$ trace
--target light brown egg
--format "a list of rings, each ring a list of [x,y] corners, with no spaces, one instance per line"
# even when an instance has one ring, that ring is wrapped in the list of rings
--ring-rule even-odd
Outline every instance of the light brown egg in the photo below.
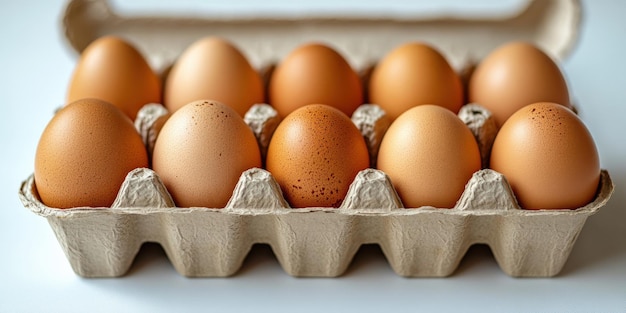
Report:
[[[172,112],[193,101],[205,99],[212,99],[223,103],[232,107],[242,118],[252,105],[265,102],[264,87],[261,77],[254,69],[242,53],[232,43],[217,37],[207,37],[197,41],[190,46],[181,54],[169,73],[165,82],[164,105]]]
[[[128,172],[136,168],[148,167],[148,157],[141,138],[130,119],[110,103],[95,99],[81,99],[69,104],[56,113],[43,132],[36,150],[34,176],[37,189],[42,202],[50,207],[59,208],[85,207],[109,207],[113,202]]]
[[[463,87],[460,78],[447,61],[437,50],[427,44],[412,42],[400,46],[390,52],[377,64],[372,73],[369,84],[369,102],[379,105],[393,120],[414,106],[426,104],[435,104],[446,108],[455,113],[458,112],[464,101]]]
[[[256,139],[252,131],[234,109],[217,101],[199,100],[187,104],[174,113],[165,123],[156,141],[152,158],[153,169],[159,175],[178,207],[198,207],[223,208],[231,197],[235,186],[244,171],[254,167],[261,167],[261,157]]]
[[[268,149],[266,167],[272,174],[279,184],[288,203],[293,207],[336,207],[340,206],[347,193],[348,189],[358,172],[369,167],[369,156],[365,141],[358,129],[344,113],[330,106],[317,104],[304,106],[291,113],[281,122],[273,135]]]
[[[293,51],[283,60],[277,66],[272,74],[269,84],[269,102],[283,118],[295,110],[306,105],[319,103],[328,105],[338,109],[348,116],[352,115],[356,108],[363,103],[363,92],[359,76],[339,53],[330,47],[319,43],[311,43],[299,47]]]
[[[468,89],[468,100],[473,103],[477,103],[491,111],[499,127],[516,111],[527,105],[538,102],[552,102],[570,106],[567,84],[559,68],[551,58],[534,45],[524,42],[513,42],[502,46],[490,53],[477,67],[470,79]]]
[[[439,208],[452,208],[456,204],[473,173],[481,169],[481,161],[479,149],[476,140],[467,126],[451,111],[440,106],[432,105],[421,105],[408,110],[397,118],[391,125],[382,140],[378,156],[378,168],[389,176],[405,207],[410,208],[415,208],[423,206],[431,206]]]
[[[159,77],[155,74],[141,54],[129,43],[117,37],[108,36],[97,39],[93,42],[83,51],[70,81],[67,99],[68,103],[85,98],[96,98],[109,102],[119,108],[129,117],[134,120],[141,107],[149,103],[161,103],[161,85]]]
[[[561,105],[553,103],[536,103],[524,107],[511,116],[502,127],[497,135],[491,152],[490,167],[504,175],[510,184],[520,206],[526,209],[574,209],[584,206],[594,198],[598,187],[600,176],[599,158],[593,138],[581,120],[570,110]]]

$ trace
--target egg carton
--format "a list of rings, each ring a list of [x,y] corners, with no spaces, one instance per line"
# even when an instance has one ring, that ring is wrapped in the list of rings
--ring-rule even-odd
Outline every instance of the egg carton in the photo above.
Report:
[[[358,172],[340,208],[290,208],[277,183],[269,172],[259,168],[248,169],[241,176],[225,208],[177,208],[157,174],[148,168],[139,168],[129,173],[111,207],[58,209],[48,207],[41,202],[32,176],[22,184],[19,194],[25,207],[37,214],[47,218],[75,272],[84,277],[108,277],[125,275],[143,243],[156,242],[162,246],[174,267],[180,274],[191,277],[221,277],[236,274],[254,243],[269,244],[285,271],[293,276],[335,277],[344,273],[361,244],[378,244],[397,275],[413,277],[438,277],[451,275],[470,246],[477,243],[489,245],[502,270],[512,276],[554,276],[561,270],[587,218],[607,202],[614,188],[607,170],[603,170],[597,196],[586,206],[573,210],[548,210],[528,211],[520,208],[504,176],[490,169],[482,169],[474,174],[454,208],[404,208],[385,172],[371,168]],[[389,124],[384,112],[377,105],[362,105],[353,115],[353,121],[365,136],[371,154],[375,154],[379,143]],[[488,111],[475,104],[463,106],[459,116],[472,130],[481,147],[490,147],[495,133],[494,122]],[[263,152],[278,122],[276,112],[268,105],[254,105],[245,116]],[[159,105],[146,105],[135,122],[148,148],[152,146],[168,110]]]
[[[470,246],[474,244],[488,244],[503,271],[512,276],[554,276],[561,270],[587,218],[598,211],[609,199],[614,189],[608,171],[602,170],[597,195],[591,203],[575,210],[521,210],[510,187],[502,175],[486,167],[496,127],[488,112],[476,104],[463,106],[459,116],[470,128],[479,143],[484,168],[474,174],[454,208],[404,208],[388,177],[374,167],[380,140],[391,122],[376,105],[362,105],[351,117],[368,143],[373,168],[359,172],[340,208],[289,208],[272,174],[262,169],[250,169],[242,174],[226,208],[177,208],[157,174],[149,169],[137,169],[129,173],[112,207],[59,209],[48,207],[40,201],[32,175],[20,185],[19,195],[25,207],[48,220],[74,271],[83,277],[112,277],[125,275],[144,241],[160,243],[177,272],[188,277],[221,277],[235,274],[254,244],[269,243],[285,272],[294,276],[334,277],[343,274],[361,244],[378,244],[394,271],[400,275],[414,277],[439,277],[451,275]],[[107,0],[69,0],[63,19],[63,28],[69,44],[79,53],[92,41],[104,35],[118,35],[133,43],[146,57],[152,67],[163,77],[181,52],[195,40],[208,35],[225,37],[236,45],[267,80],[275,63],[300,44],[312,41],[326,42],[345,56],[349,63],[361,72],[365,83],[373,65],[393,48],[408,41],[425,41],[437,47],[462,77],[468,77],[474,64],[498,46],[513,39],[533,42],[557,60],[563,59],[573,48],[580,26],[581,6],[578,0],[532,0],[518,10],[499,15],[456,16],[452,14],[411,16],[306,14],[297,17],[281,16],[228,16],[206,12],[201,16],[133,16],[118,14]],[[279,120],[272,108],[266,105],[255,105],[244,118],[256,135],[263,156]],[[146,105],[135,122],[150,154],[157,135],[169,113],[160,105]]]

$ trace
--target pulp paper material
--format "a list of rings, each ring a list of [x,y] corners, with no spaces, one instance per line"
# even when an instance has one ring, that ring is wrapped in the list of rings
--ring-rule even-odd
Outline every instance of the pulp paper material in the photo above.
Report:
[[[367,145],[370,158],[370,165],[372,168],[376,168],[376,164],[378,152],[382,139],[382,138],[391,124],[391,119],[385,115],[385,113],[378,105],[372,105],[366,104],[361,106],[352,114],[352,121],[362,133]]]
[[[261,152],[262,160],[266,160],[265,159],[270,140],[273,134],[281,120],[277,112],[270,105],[254,104],[245,115],[244,118],[245,123],[252,129],[255,134]]]
[[[169,116],[169,112],[163,105],[157,104],[148,104],[143,107],[140,110],[135,121],[135,127],[143,139],[144,144],[146,147],[150,161],[154,148],[154,143],[156,142],[156,138],[161,128]]]
[[[458,114],[459,118],[464,121],[475,137],[479,145],[479,149],[481,153],[481,158],[482,168],[488,168],[492,146],[496,136],[498,129],[495,119],[491,117],[491,113],[489,111],[477,104],[467,104],[461,108]]]
[[[221,277],[235,274],[254,243],[268,243],[286,272],[294,276],[334,277],[343,274],[361,244],[379,244],[390,265],[398,275],[414,277],[439,277],[451,275],[470,246],[477,243],[489,245],[501,269],[510,276],[554,276],[561,270],[587,217],[598,211],[611,197],[613,186],[609,173],[603,169],[596,199],[585,206],[574,210],[548,210],[528,211],[520,209],[505,178],[494,170],[484,169],[474,174],[454,208],[404,208],[387,175],[377,169],[365,169],[358,174],[340,208],[290,208],[271,173],[257,168],[243,172],[226,208],[177,208],[158,174],[149,169],[141,168],[129,173],[111,208],[87,208],[57,209],[48,207],[41,202],[32,176],[22,183],[19,195],[25,207],[48,220],[74,271],[83,277],[112,277],[125,275],[143,242],[156,242],[162,245],[173,266],[180,274],[191,277]],[[322,40],[337,48],[367,81],[367,73],[378,60],[397,45],[414,40],[427,41],[442,51],[458,72],[470,73],[473,64],[502,43],[522,39],[535,43],[558,59],[566,56],[575,42],[579,30],[580,4],[575,0],[533,0],[517,14],[496,18],[359,16],[345,17],[311,16],[297,19],[208,16],[204,18],[166,17],[124,17],[116,14],[105,0],[70,0],[62,23],[70,44],[79,52],[98,37],[110,34],[120,35],[135,44],[148,58],[151,65],[165,76],[166,70],[183,50],[195,40],[208,35],[222,36],[234,42],[268,80],[274,64],[301,43]],[[375,160],[381,139],[391,122],[377,105],[365,104],[351,116],[367,142],[371,159]],[[496,128],[489,112],[476,104],[463,106],[458,115],[472,131],[479,144],[484,168],[487,163]],[[264,156],[271,136],[280,120],[270,105],[257,104],[246,114],[245,121],[253,130]],[[150,152],[168,112],[161,105],[146,105],[139,114],[135,124]]]
[[[440,277],[452,274],[469,247],[476,243],[489,244],[502,270],[512,276],[554,276],[561,270],[586,219],[607,202],[614,187],[607,171],[603,171],[598,194],[594,202],[575,210],[524,211],[518,206],[510,187],[502,175],[490,169],[483,169],[474,174],[454,208],[444,209],[429,207],[405,209],[385,172],[371,168],[361,171],[351,185],[345,199],[339,208],[289,208],[278,185],[269,172],[256,168],[243,172],[226,208],[177,208],[157,174],[150,169],[140,168],[129,173],[111,208],[53,209],[40,202],[32,176],[22,185],[20,196],[25,206],[48,219],[75,272],[84,277],[120,276],[127,272],[135,256],[144,242],[157,242],[161,244],[178,272],[189,277],[221,277],[235,274],[254,243],[269,243],[286,272],[294,276],[334,277],[343,274],[361,244],[379,244],[394,271],[400,275],[414,277]],[[364,134],[380,138],[387,128],[376,124],[381,118],[381,111],[376,105],[365,105],[352,117],[357,125],[363,125]],[[477,126],[474,133],[478,141],[491,139],[495,134],[482,128],[492,120],[488,111],[476,105],[467,107],[460,113],[466,123]],[[271,129],[276,126],[265,121],[276,118],[274,111],[259,103],[246,114],[250,123]],[[139,119],[154,120],[150,113],[163,116],[164,111],[148,109],[138,117],[137,125],[148,125]],[[262,127],[252,127],[259,141],[267,130]],[[147,129],[145,139],[149,146],[155,131]]]
[[[486,169],[475,173],[454,209],[431,208],[403,209],[384,173],[370,168],[361,172],[351,187],[344,203],[339,209],[320,208],[290,209],[282,198],[279,188],[269,173],[261,169],[252,169],[244,173],[228,206],[223,209],[195,208],[173,208],[169,195],[150,169],[138,169],[130,173],[119,195],[129,199],[135,207],[81,208],[63,210],[48,208],[37,199],[32,176],[23,184],[20,193],[24,206],[47,218],[76,274],[87,277],[109,277],[125,275],[143,242],[157,242],[161,244],[178,272],[189,277],[223,277],[236,273],[254,243],[268,243],[286,272],[294,276],[334,277],[343,274],[361,244],[379,244],[394,271],[400,275],[414,277],[440,277],[452,274],[470,245],[477,243],[488,244],[503,271],[512,276],[554,276],[561,270],[586,219],[607,202],[613,189],[609,174],[603,170],[599,194],[592,203],[575,210],[526,211],[519,209],[505,180],[499,173]],[[139,195],[156,193],[160,196],[148,198]],[[138,182],[132,177],[142,177]]]

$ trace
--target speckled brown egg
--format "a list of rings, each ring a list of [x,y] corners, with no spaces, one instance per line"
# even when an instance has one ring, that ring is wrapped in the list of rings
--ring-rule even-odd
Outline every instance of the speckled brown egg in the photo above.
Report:
[[[332,48],[326,45],[318,43],[310,43],[298,47],[282,60],[277,66],[272,74],[269,84],[269,102],[283,118],[295,110],[306,105],[319,103],[328,105],[338,109],[349,116],[363,103],[363,91],[360,79],[357,74],[340,54]]]
[[[573,209],[581,207],[593,200],[596,194],[600,177],[599,157],[593,138],[584,124],[570,109],[556,103],[536,103],[524,107],[511,116],[502,127],[497,135],[491,152],[490,167],[504,175],[510,184],[520,206],[526,209]]]
[[[468,89],[468,101],[477,103],[491,111],[499,127],[516,111],[527,105],[538,102],[554,102],[566,106],[570,105],[568,88],[562,73],[556,63],[545,53],[533,44],[522,42],[511,42],[496,49],[480,62],[470,79]]]
[[[109,207],[113,202],[128,172],[136,168],[148,167],[148,157],[141,138],[130,119],[110,103],[94,99],[82,99],[69,104],[55,114],[45,129],[40,139],[35,156],[35,182],[41,201],[49,207],[60,208],[85,207]]]
[[[464,190],[465,186],[474,173],[481,169],[481,160],[478,145],[473,135],[467,126],[451,111],[440,106],[432,105],[421,105],[408,110],[397,118],[391,125],[382,140],[378,156],[378,168],[387,174],[390,178],[405,207],[410,208],[415,208],[423,206],[431,206],[439,208],[453,208]]]
[[[165,122],[156,141],[152,157],[152,165],[154,170],[160,177],[178,207],[198,207],[223,208],[228,202],[241,175],[245,170],[255,167],[261,167],[260,151],[255,137],[252,131],[234,109],[220,102],[207,100],[200,100],[189,103],[178,110]]]
[[[179,57],[169,73],[165,85],[164,104],[172,113],[192,101],[207,99],[212,99],[231,106],[242,118],[252,105],[265,102],[264,86],[261,77],[250,64],[244,55],[231,43],[219,37],[207,37],[197,41],[187,48]]]
[[[463,86],[460,78],[441,53],[434,48],[426,44],[418,42],[412,42],[400,46],[390,52],[377,64],[372,73],[369,84],[369,102],[377,104],[393,119],[397,117],[414,106],[426,104],[433,104],[441,106],[457,114],[463,104],[464,98]]]
[[[159,78],[153,71],[141,54],[130,44],[124,40],[113,36],[107,36],[98,39],[93,42],[83,51],[77,64],[70,82],[67,97],[68,103],[84,98],[96,98],[109,102],[119,108],[128,116],[134,120],[141,107],[149,103],[161,103],[161,83]]]
[[[266,166],[280,185],[286,199],[292,207],[336,207],[340,206],[347,193],[348,189],[358,172],[368,167],[369,163],[368,152],[364,138],[348,116],[335,108],[325,105],[314,104],[305,106],[291,113],[281,122],[273,135],[268,149]]]

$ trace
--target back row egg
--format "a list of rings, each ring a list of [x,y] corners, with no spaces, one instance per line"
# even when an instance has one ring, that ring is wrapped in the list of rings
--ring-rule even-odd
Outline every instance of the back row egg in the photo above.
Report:
[[[570,107],[569,93],[565,79],[558,66],[548,55],[535,45],[525,42],[512,42],[500,46],[479,63],[470,79],[468,89],[468,101],[480,104],[492,112],[498,126],[502,126],[512,114],[527,105],[539,102],[550,102]]]
[[[264,86],[260,75],[250,64],[246,58],[235,45],[221,38],[215,37],[206,37],[195,42],[182,53],[172,67],[166,79],[164,94],[164,105],[172,112],[193,101],[209,99],[221,102],[233,108],[242,118],[252,105],[265,102]]]
[[[269,94],[269,103],[276,109],[280,116],[284,117],[299,108],[311,104],[323,104],[331,106],[350,116],[363,101],[362,85],[359,76],[336,50],[327,45],[319,43],[310,43],[298,47],[278,63],[270,79],[268,90]]]
[[[136,48],[123,39],[112,36],[105,36],[94,41],[83,51],[71,78],[67,95],[67,103],[71,103],[77,100],[87,98],[96,98],[111,103],[120,109],[133,121],[141,107],[149,103],[161,103],[161,83],[159,78],[153,71],[144,58]]]
[[[429,45],[421,42],[410,42],[394,49],[381,59],[373,70],[369,83],[369,101],[379,105],[393,120],[409,109],[418,105],[433,104],[449,109],[452,113],[457,113],[463,104],[464,98],[463,87],[460,78],[441,53]]]

